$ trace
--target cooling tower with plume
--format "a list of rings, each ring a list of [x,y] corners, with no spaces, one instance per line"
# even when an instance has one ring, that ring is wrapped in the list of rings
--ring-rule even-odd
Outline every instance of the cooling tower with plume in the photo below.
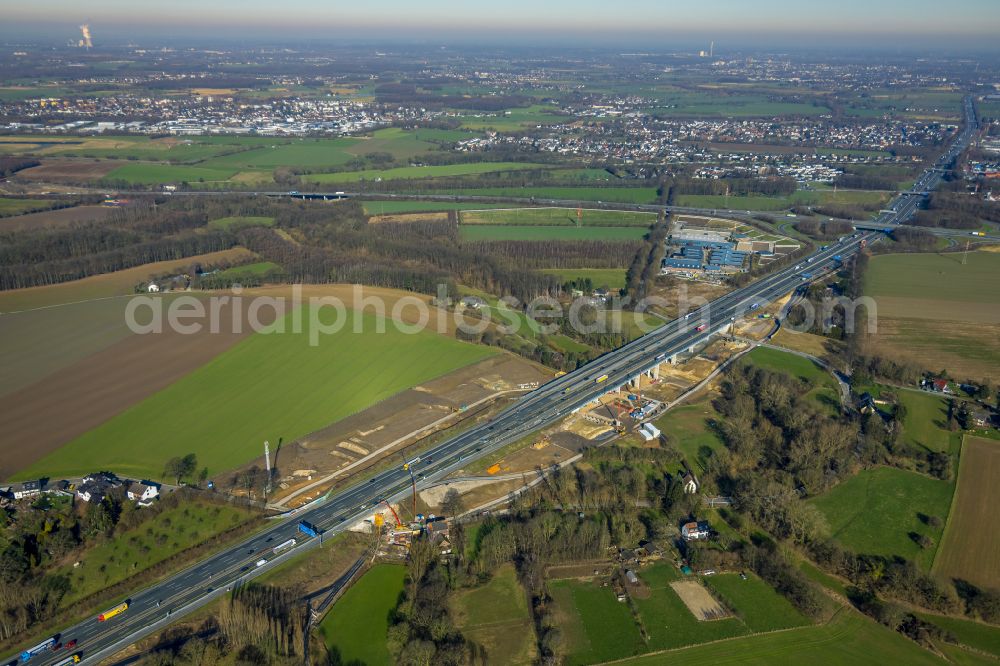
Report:
[[[80,26],[81,36],[82,34],[82,39],[78,41],[78,46],[84,48],[88,49],[92,47],[91,34],[90,35],[89,25],[85,24]]]

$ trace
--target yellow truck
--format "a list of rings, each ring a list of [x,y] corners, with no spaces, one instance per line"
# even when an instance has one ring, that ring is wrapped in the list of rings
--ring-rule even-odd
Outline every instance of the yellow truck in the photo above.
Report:
[[[129,602],[125,601],[112,608],[105,611],[98,616],[98,621],[103,622],[123,613],[129,608]]]

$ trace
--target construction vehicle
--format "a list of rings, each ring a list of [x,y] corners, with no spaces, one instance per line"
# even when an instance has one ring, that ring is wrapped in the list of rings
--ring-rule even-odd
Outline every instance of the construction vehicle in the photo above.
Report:
[[[109,620],[114,617],[123,613],[129,608],[129,602],[125,601],[101,613],[97,618],[99,622],[104,622]]]

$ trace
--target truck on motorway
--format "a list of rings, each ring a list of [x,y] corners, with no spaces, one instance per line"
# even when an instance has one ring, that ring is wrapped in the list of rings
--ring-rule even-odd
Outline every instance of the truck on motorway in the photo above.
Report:
[[[71,664],[79,663],[81,660],[81,654],[77,653],[70,656],[60,661],[56,662],[53,666],[67,666]]]
[[[985,236],[985,234],[984,232],[974,231],[969,233],[974,236]]]
[[[307,521],[303,520],[298,523],[298,527],[299,531],[305,534],[310,537],[319,537],[321,532],[317,527]]]
[[[49,650],[57,643],[57,636],[53,636],[32,647],[22,652],[20,656],[20,661],[24,663],[30,660],[33,656]]]
[[[285,550],[286,550],[295,546],[297,542],[296,539],[292,538],[285,541],[279,544],[272,549],[273,554],[278,554]]]
[[[702,324],[695,328],[695,332],[700,332],[704,331],[707,327],[707,325],[706,324]]]
[[[595,383],[601,383],[607,380],[610,377],[606,374],[603,374],[595,380]]]
[[[114,617],[123,613],[129,608],[129,602],[125,601],[101,613],[97,618],[99,622],[104,622],[109,620]]]

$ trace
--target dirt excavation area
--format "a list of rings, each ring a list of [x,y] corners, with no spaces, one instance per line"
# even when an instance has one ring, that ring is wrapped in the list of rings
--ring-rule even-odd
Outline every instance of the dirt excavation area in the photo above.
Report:
[[[685,580],[671,583],[670,585],[694,616],[701,621],[721,619],[730,616],[725,609],[710,593],[701,583],[693,580]]]
[[[399,458],[406,449],[414,451],[448,435],[447,431],[471,425],[529,390],[553,378],[550,370],[509,354],[501,354],[415,387],[296,441],[282,444],[276,452],[274,463],[279,472],[278,481],[271,503],[295,507],[319,496],[338,484],[392,456]]]

